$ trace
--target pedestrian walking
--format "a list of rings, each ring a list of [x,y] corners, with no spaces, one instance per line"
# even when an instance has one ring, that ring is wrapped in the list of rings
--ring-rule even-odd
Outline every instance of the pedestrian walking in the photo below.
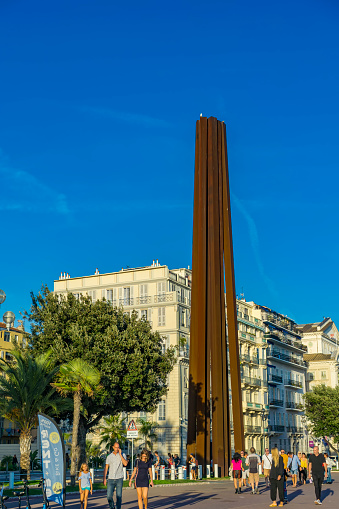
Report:
[[[241,451],[242,463],[242,485],[243,487],[247,487],[247,480],[249,476],[249,467],[246,463],[246,461],[248,454],[245,450],[245,452]]]
[[[190,454],[189,462],[190,468],[191,466],[192,479],[195,480],[196,480],[196,474],[198,463],[196,459],[193,455],[194,454]]]
[[[266,489],[267,487],[268,489],[269,485],[270,472],[272,464],[272,454],[270,453],[268,448],[265,448],[265,453],[262,457],[262,469],[265,477]]]
[[[334,461],[331,459],[327,453],[325,453],[324,456],[326,461],[327,467],[327,480],[326,484],[332,484],[331,470],[334,465]]]
[[[233,477],[235,490],[235,494],[241,493],[242,462],[241,455],[237,452],[235,452],[231,464],[232,462]]]
[[[286,454],[284,449],[281,449],[280,454],[283,459],[284,467],[284,480],[283,484],[284,488],[284,502],[288,503],[287,494],[287,467],[288,461],[289,459],[287,454]]]
[[[301,466],[299,468],[299,480],[298,484],[301,485],[303,484],[302,477],[302,473]],[[300,464],[301,464],[302,454],[300,450],[297,454],[298,458],[300,462]]]
[[[80,509],[87,509],[88,499],[89,493],[92,495],[93,492],[92,477],[87,464],[83,463],[80,468],[79,477],[79,482],[80,504]]]
[[[137,461],[129,483],[130,488],[132,481],[135,477],[135,484],[137,492],[138,498],[138,503],[139,509],[147,508],[148,504],[148,494],[149,486],[153,487],[152,468],[152,463],[149,457],[149,452],[144,448],[141,454],[140,460]]]
[[[305,453],[302,453],[301,459],[301,463],[300,470],[301,474],[302,484],[306,484],[307,480],[307,476],[308,464],[307,458]]]
[[[261,462],[260,458],[256,453],[255,447],[251,447],[250,450],[250,454],[247,456],[246,463],[249,467],[249,482],[252,488],[252,494],[259,494],[258,483],[259,485],[259,466]]]
[[[159,473],[160,469],[161,459],[157,451],[154,452],[155,458],[155,464],[154,464],[156,476],[157,476],[157,481],[159,478]]]
[[[324,480],[324,476],[327,477],[327,466],[325,458],[323,454],[319,452],[319,447],[315,446],[313,450],[313,454],[310,455],[309,460],[309,477],[313,476],[313,481],[314,485],[316,498],[315,503],[317,505],[322,505],[321,498],[321,487]]]
[[[107,456],[103,476],[103,483],[105,487],[107,484],[107,498],[109,505],[110,509],[114,509],[114,505],[113,496],[115,490],[116,492],[116,509],[121,509],[122,499],[123,475],[123,467],[127,466],[128,462],[124,454],[122,454],[119,443],[117,442],[113,444],[113,449],[112,453]],[[108,479],[106,479],[107,475],[108,471]]]
[[[297,455],[293,454],[292,452],[288,452],[288,456],[289,458],[287,468],[287,470],[291,473],[292,477],[293,488],[297,486],[297,478],[300,465],[300,461]]]
[[[272,502],[269,507],[274,507],[278,505],[277,502],[277,490],[279,495],[279,506],[284,506],[284,464],[283,459],[279,452],[277,448],[272,448],[271,453],[272,462],[271,463],[270,476],[271,494],[270,492]]]
[[[167,463],[168,465],[168,477],[170,480],[171,476],[171,468],[173,464],[174,466],[174,459],[171,453],[168,453]]]
[[[15,453],[12,459],[12,464],[15,469],[17,468],[18,460],[16,455]]]

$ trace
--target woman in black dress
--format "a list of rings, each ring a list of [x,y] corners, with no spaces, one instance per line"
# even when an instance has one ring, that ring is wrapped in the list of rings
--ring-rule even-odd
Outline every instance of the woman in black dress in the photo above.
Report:
[[[135,477],[135,485],[137,490],[138,500],[139,509],[143,509],[143,505],[147,509],[148,501],[148,490],[149,486],[153,487],[152,470],[152,463],[149,458],[149,453],[145,448],[141,454],[140,460],[137,460],[133,473],[129,482],[129,486],[131,486],[132,481]]]

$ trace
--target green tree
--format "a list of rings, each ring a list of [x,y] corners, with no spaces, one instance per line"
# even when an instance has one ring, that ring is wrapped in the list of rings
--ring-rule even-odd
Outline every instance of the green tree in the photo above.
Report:
[[[106,417],[103,418],[103,424],[100,425],[100,429],[101,439],[100,444],[106,446],[104,447],[110,449],[110,447],[114,445],[115,442],[117,442],[122,446],[126,440],[126,429],[124,421],[117,415]]]
[[[99,389],[100,377],[99,371],[81,358],[76,358],[60,366],[57,381],[52,384],[62,396],[73,394],[74,409],[73,422],[71,456],[71,467],[70,472],[71,476],[76,476],[77,458],[78,432],[82,399],[85,394],[88,397],[93,397],[94,391]]]
[[[27,471],[27,478],[30,479],[30,456],[32,436],[32,428],[37,425],[37,413],[52,410],[54,414],[65,407],[65,402],[55,398],[55,391],[50,384],[58,369],[57,367],[51,369],[50,353],[42,354],[34,358],[27,352],[12,351],[13,360],[0,359],[0,366],[3,376],[0,376],[0,410],[1,414],[13,422],[17,422],[20,428],[20,466]]]
[[[123,412],[145,411],[153,412],[162,396],[167,393],[167,377],[173,367],[176,354],[174,347],[167,349],[166,354],[162,353],[162,339],[158,332],[152,332],[150,323],[144,319],[138,319],[135,311],[130,316],[124,313],[123,308],[114,308],[110,302],[101,299],[93,303],[89,297],[81,297],[77,300],[70,292],[65,297],[52,294],[45,285],[37,296],[33,294],[31,310],[24,315],[30,321],[31,331],[29,343],[34,352],[40,353],[52,348],[54,362],[58,364],[80,357],[100,371],[103,396],[95,394],[92,399],[84,397],[79,429],[80,461],[85,461],[86,433],[92,430],[103,416],[114,415]]]
[[[144,444],[142,444],[142,447],[148,448],[152,451],[153,441],[157,440],[157,435],[155,431],[158,427],[158,423],[149,421],[147,421],[141,418],[137,420],[141,425],[138,430],[140,434],[144,439]]]
[[[30,464],[31,470],[37,469],[41,469],[41,464],[38,458],[38,452],[36,449],[35,451],[31,451],[30,456]]]
[[[312,391],[304,394],[305,408],[305,413],[310,425],[310,430],[313,436],[324,439],[332,449],[338,453],[337,449],[332,445],[339,443],[339,386],[332,388],[325,385],[319,385],[314,387]]]

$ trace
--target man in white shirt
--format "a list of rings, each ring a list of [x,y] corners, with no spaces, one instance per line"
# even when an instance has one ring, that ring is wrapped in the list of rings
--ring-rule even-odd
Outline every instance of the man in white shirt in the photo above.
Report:
[[[121,509],[122,498],[123,476],[123,467],[127,466],[128,462],[124,454],[122,454],[119,444],[116,442],[113,446],[113,452],[107,456],[106,463],[103,476],[103,482],[105,487],[107,482],[107,497],[110,509],[114,509],[113,495],[116,489],[116,509]],[[106,482],[106,478],[108,469],[109,469],[108,479]]]
[[[265,448],[265,452],[263,456],[262,457],[262,468],[265,478],[266,486],[268,489],[269,485],[269,480],[272,463],[272,456],[268,448]]]

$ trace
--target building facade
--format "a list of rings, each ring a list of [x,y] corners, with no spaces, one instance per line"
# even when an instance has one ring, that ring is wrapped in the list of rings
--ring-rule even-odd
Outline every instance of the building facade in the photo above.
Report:
[[[334,388],[339,384],[339,362],[338,355],[332,354],[317,353],[315,354],[305,354],[304,359],[307,365],[307,371],[306,392],[312,391],[313,387],[317,385],[324,384],[327,386]]]
[[[0,354],[2,359],[9,360],[11,359],[11,351],[15,348],[15,344],[22,344],[25,340],[25,332],[22,320],[18,321],[18,326],[8,328],[4,322],[0,322]],[[20,429],[17,423],[14,423],[3,417],[0,417],[0,443],[8,445],[19,444]],[[0,448],[0,456],[5,455],[3,452],[5,450]],[[34,432],[34,436],[36,439],[36,429]]]
[[[266,359],[267,342],[264,336],[265,328],[261,318],[261,312],[253,302],[247,302],[243,299],[237,300],[238,335],[239,341],[239,349],[241,369],[242,396],[244,420],[245,444],[245,449],[248,450],[253,446],[260,454],[268,444],[268,416],[269,412],[268,397],[268,389]]]
[[[339,333],[337,328],[331,318],[324,318],[322,322],[318,322],[306,324],[298,324],[297,329],[301,336],[303,344],[307,347],[308,354],[327,354],[338,355],[339,341]]]
[[[275,446],[296,452],[301,450],[308,451],[307,440],[304,433],[304,415],[302,409],[302,396],[306,389],[306,372],[307,368],[303,356],[307,352],[307,347],[301,343],[301,336],[294,321],[287,317],[264,306],[257,306],[261,311],[261,315],[265,328],[265,336],[268,347],[266,352],[267,362],[268,391],[269,403],[269,420],[270,448]]]
[[[178,348],[177,362],[169,376],[167,395],[163,397],[154,415],[143,412],[125,415],[126,422],[133,418],[137,423],[139,418],[158,423],[157,434],[159,442],[155,445],[163,456],[170,452],[177,454],[182,458],[186,456],[186,444],[188,409],[188,384],[189,344],[191,290],[191,270],[183,268],[171,270],[166,266],[153,261],[152,265],[147,267],[122,269],[118,272],[100,274],[97,269],[93,275],[72,278],[67,274],[62,274],[59,280],[54,281],[54,293],[61,294],[71,292],[76,296],[87,295],[91,297],[93,301],[104,298],[109,301],[115,306],[123,306],[125,312],[130,313],[135,309],[139,318],[143,317],[151,322],[153,330],[157,330],[163,338],[163,347],[164,351],[171,345]],[[137,448],[143,442],[141,437],[135,444]]]

